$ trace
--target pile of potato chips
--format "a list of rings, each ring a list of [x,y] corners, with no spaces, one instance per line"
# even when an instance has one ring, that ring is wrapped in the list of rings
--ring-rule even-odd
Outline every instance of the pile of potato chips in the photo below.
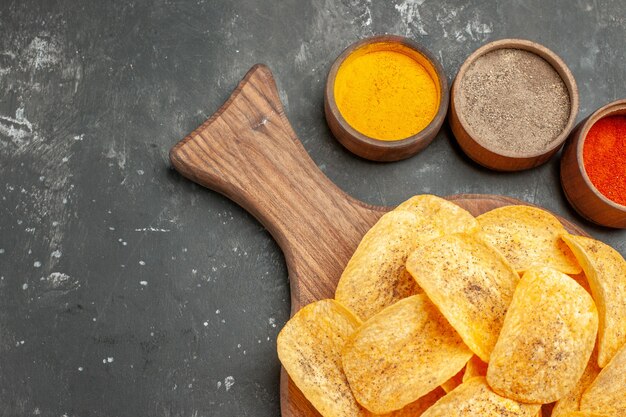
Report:
[[[535,207],[508,206],[492,210],[476,218],[452,202],[425,194],[412,198],[385,215],[365,235],[339,280],[334,300],[319,300],[301,309],[287,323],[277,339],[278,355],[288,374],[312,405],[325,417],[376,416],[470,417],[474,416],[527,417],[543,416],[564,417],[626,417],[626,263],[619,253],[600,241],[569,234],[553,215]]]

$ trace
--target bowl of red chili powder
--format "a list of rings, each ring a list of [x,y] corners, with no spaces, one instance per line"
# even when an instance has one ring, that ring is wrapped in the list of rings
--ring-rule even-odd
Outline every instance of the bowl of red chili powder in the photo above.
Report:
[[[598,224],[616,228],[626,228],[626,99],[613,102],[601,108],[580,123],[570,136],[566,145],[561,162],[561,181],[566,197],[571,204],[581,215]]]

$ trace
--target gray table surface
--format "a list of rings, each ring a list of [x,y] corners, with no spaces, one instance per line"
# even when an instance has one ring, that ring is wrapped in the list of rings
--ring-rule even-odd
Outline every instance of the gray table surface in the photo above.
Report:
[[[182,178],[168,166],[168,149],[214,112],[253,63],[264,62],[273,70],[291,123],[318,167],[344,191],[371,204],[394,205],[414,194],[494,193],[512,196],[543,206],[578,223],[625,255],[626,232],[594,227],[571,211],[559,187],[558,158],[539,168],[522,173],[498,174],[478,167],[462,154],[446,126],[426,151],[406,161],[378,165],[350,155],[332,137],[324,120],[322,102],[325,76],[333,59],[350,43],[365,36],[387,32],[409,36],[435,52],[451,80],[464,59],[484,42],[505,37],[527,38],[548,46],[565,60],[577,79],[581,101],[579,120],[607,102],[626,96],[626,4],[622,1],[462,1],[406,0],[280,1],[273,4],[259,1],[0,1],[0,416],[275,416],[279,414],[279,364],[275,351],[276,335],[289,316],[289,286],[283,256],[266,229],[235,204]]]

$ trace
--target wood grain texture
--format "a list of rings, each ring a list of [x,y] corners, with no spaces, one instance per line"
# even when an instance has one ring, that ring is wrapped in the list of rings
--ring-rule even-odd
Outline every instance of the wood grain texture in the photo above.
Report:
[[[462,65],[452,85],[450,99],[449,122],[453,133],[461,148],[472,160],[485,167],[500,171],[518,171],[533,168],[546,162],[557,153],[567,138],[574,125],[578,113],[579,101],[579,94],[575,79],[568,67],[555,53],[541,45],[531,41],[516,39],[504,39],[489,43],[481,47],[471,54]],[[564,82],[569,92],[570,100],[570,112],[567,124],[552,146],[547,150],[530,155],[506,155],[492,150],[478,137],[472,135],[467,123],[458,108],[461,94],[461,82],[468,69],[480,57],[494,50],[508,48],[527,50],[539,56],[548,62],[557,72]]]
[[[332,297],[340,275],[364,234],[391,207],[376,207],[355,200],[335,186],[317,167],[300,143],[285,116],[271,72],[264,65],[256,65],[247,74],[224,105],[210,118],[197,129],[172,148],[170,156],[173,165],[181,174],[197,183],[226,195],[254,215],[271,233],[283,251],[286,259],[291,287],[291,305],[292,315],[303,306],[313,301]],[[310,417],[319,415],[283,370],[281,377],[281,408],[283,417]],[[504,205],[525,203],[508,197],[488,195],[454,195],[446,198],[476,215]],[[571,233],[585,234],[584,230],[563,219],[559,219]]]
[[[584,217],[597,224],[615,228],[626,228],[626,207],[616,203],[607,198],[598,191],[592,183],[587,174],[584,167],[583,156],[584,141],[590,128],[601,118],[614,115],[626,115],[626,100],[617,100],[599,109],[587,118],[580,122],[570,136],[564,150],[561,162],[561,183],[566,197],[572,206]]]
[[[329,70],[324,91],[324,107],[326,120],[333,134],[342,145],[353,153],[366,159],[377,161],[396,161],[408,158],[416,154],[428,146],[434,139],[441,128],[446,116],[449,103],[449,88],[445,71],[441,65],[429,51],[419,44],[405,37],[394,35],[381,35],[363,39],[354,43],[344,50],[337,58]],[[339,68],[345,59],[358,49],[377,43],[400,44],[415,51],[427,61],[435,72],[440,93],[440,102],[438,110],[432,121],[422,130],[406,139],[391,141],[384,141],[371,138],[357,131],[344,119],[339,110],[334,95],[335,81]]]
[[[272,75],[267,67],[258,64],[250,70],[225,104],[208,120],[174,147],[170,153],[171,162],[177,170],[193,181],[224,194],[239,204],[256,217],[270,232],[284,252],[290,277],[292,313],[314,300],[332,297],[337,279],[362,236],[383,213],[385,209],[369,206],[350,197],[333,184],[315,165],[297,138],[285,116]]]

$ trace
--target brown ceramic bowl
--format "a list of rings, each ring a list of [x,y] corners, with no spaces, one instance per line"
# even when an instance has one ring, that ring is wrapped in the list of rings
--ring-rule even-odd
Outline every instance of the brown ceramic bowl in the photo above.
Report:
[[[582,216],[595,223],[615,228],[626,228],[626,207],[610,200],[597,190],[587,175],[583,161],[583,150],[586,137],[591,127],[599,120],[608,116],[622,115],[626,117],[626,99],[613,102],[601,108],[580,123],[572,133],[565,147],[561,161],[561,183],[565,194],[569,202]]]
[[[504,39],[489,43],[478,49],[468,57],[461,67],[452,85],[449,120],[454,136],[465,153],[477,163],[491,169],[501,171],[516,171],[528,169],[538,166],[548,161],[561,147],[574,125],[578,111],[579,99],[577,86],[574,77],[564,62],[553,52],[541,45],[527,40],[511,39]],[[564,82],[568,90],[570,99],[570,112],[567,124],[561,133],[553,142],[549,149],[534,153],[507,153],[492,149],[479,137],[472,132],[464,116],[459,110],[461,81],[469,68],[477,59],[486,54],[499,49],[519,49],[528,51],[537,55],[549,63],[557,72]]]
[[[391,35],[382,35],[364,39],[351,45],[342,52],[332,65],[328,75],[325,89],[324,102],[326,120],[333,134],[342,145],[353,153],[366,159],[377,161],[395,161],[407,158],[416,154],[432,142],[443,124],[447,112],[449,101],[449,90],[446,76],[442,67],[428,50],[415,42],[404,37]],[[405,53],[407,49],[415,53],[410,56],[424,66],[434,80],[438,80],[438,87],[440,95],[440,102],[438,110],[433,120],[422,130],[416,134],[401,140],[387,141],[369,137],[355,130],[342,116],[337,106],[334,93],[335,79],[340,66],[347,57],[365,47],[376,47],[377,43],[381,46],[380,50],[396,50]]]

